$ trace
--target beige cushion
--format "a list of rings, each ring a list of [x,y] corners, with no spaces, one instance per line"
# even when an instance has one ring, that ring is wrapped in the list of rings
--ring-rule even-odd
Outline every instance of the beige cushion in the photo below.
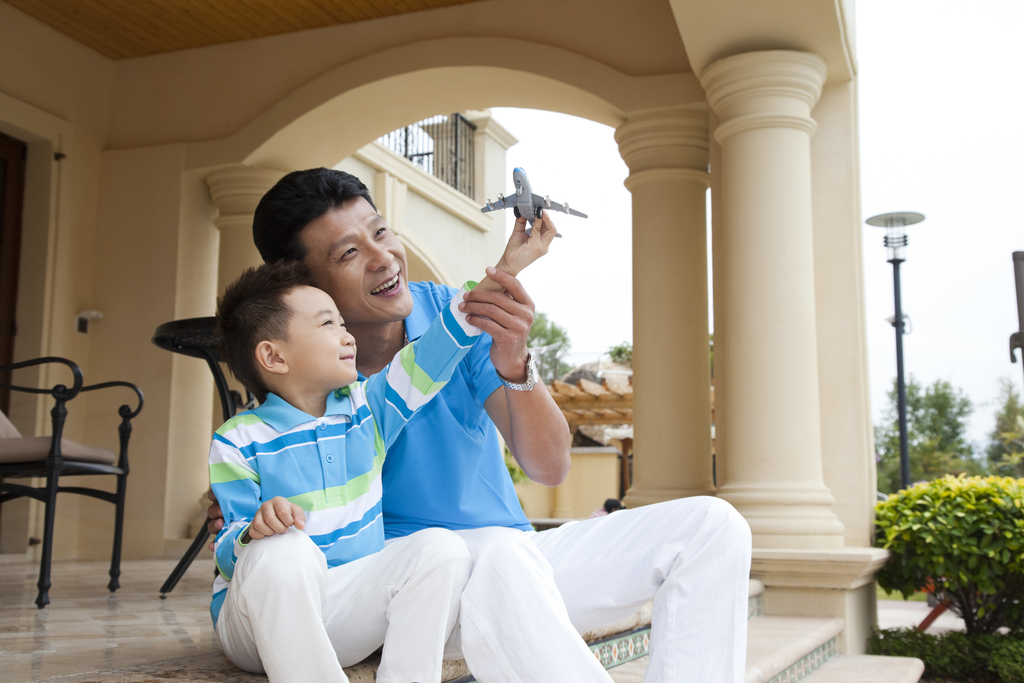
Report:
[[[21,436],[16,427],[12,424],[4,413],[0,411],[0,439],[13,438],[17,438]]]
[[[34,437],[0,438],[0,463],[33,462],[45,461],[48,454],[52,439],[47,436]],[[113,465],[116,461],[116,455],[109,450],[82,445],[66,439],[61,439],[61,455],[64,460],[89,462]]]

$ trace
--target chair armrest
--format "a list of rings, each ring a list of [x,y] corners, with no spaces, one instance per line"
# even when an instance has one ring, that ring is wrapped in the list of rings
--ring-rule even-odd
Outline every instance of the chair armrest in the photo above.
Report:
[[[134,391],[138,400],[137,406],[134,411],[127,405],[120,406],[118,412],[121,417],[128,419],[133,419],[141,412],[144,402],[144,396],[140,389],[135,385],[131,383],[123,381],[111,381],[83,387],[79,391],[85,392],[114,387],[125,387]]]
[[[82,390],[83,377],[79,366],[70,360],[59,357],[43,357],[0,367],[0,373],[6,372],[29,367],[47,364],[62,364],[67,366],[71,369],[73,376],[73,384],[70,390],[64,384],[58,384],[50,389],[17,386],[9,383],[0,382],[0,387],[16,391],[35,394],[50,394],[56,399],[67,401],[72,399]]]

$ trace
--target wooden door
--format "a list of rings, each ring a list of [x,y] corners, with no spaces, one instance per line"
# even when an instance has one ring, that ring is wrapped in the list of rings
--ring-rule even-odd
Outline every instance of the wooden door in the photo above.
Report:
[[[25,165],[27,149],[25,143],[0,133],[0,366],[12,363],[16,330],[16,310],[18,275],[20,252],[22,209],[25,177]],[[0,389],[0,411],[9,412],[10,390]],[[10,373],[0,373],[0,382],[10,382]]]

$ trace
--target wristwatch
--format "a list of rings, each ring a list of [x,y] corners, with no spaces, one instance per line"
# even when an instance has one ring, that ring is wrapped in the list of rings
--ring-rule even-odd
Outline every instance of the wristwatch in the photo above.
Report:
[[[517,391],[531,391],[540,380],[536,359],[529,350],[526,364],[527,376],[525,383],[518,383],[507,380],[498,373],[498,376],[507,388]]]

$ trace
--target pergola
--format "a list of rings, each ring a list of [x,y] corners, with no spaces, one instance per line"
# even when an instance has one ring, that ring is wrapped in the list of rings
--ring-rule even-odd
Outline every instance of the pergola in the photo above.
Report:
[[[633,388],[632,376],[610,375],[599,383],[580,377],[574,385],[557,379],[550,382],[547,386],[549,393],[561,410],[574,436],[580,426],[603,425],[633,425]],[[624,438],[622,442],[622,455],[620,481],[626,490],[631,484],[628,460],[632,452],[633,438]],[[715,404],[713,379],[710,388],[712,430],[714,423]],[[715,441],[712,433],[711,447],[714,454]]]

